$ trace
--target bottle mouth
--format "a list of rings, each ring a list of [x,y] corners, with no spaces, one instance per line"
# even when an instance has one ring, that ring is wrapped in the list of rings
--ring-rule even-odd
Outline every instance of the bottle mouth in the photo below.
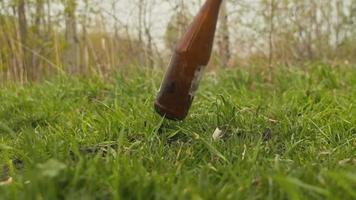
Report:
[[[161,116],[170,120],[176,121],[180,121],[184,119],[186,116],[186,114],[182,115],[180,115],[173,111],[167,108],[156,101],[154,105],[154,108],[157,113]]]

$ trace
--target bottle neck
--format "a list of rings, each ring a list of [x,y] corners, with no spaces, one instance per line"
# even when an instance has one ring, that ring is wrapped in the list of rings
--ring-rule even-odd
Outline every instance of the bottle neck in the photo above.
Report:
[[[190,25],[182,38],[178,43],[176,47],[176,51],[182,53],[188,53],[188,55],[192,56],[197,63],[202,64],[206,64],[209,60],[212,48],[218,16],[222,0],[206,0],[206,1],[199,12]]]
[[[223,0],[206,0],[205,5],[213,6],[217,6],[215,7],[219,8]]]

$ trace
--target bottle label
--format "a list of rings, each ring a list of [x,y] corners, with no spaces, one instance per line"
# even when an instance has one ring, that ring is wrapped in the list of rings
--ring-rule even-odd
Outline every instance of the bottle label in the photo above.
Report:
[[[195,71],[194,76],[192,81],[191,86],[189,93],[190,96],[194,97],[197,90],[199,86],[199,84],[201,80],[202,76],[204,72],[204,70],[206,66],[200,65],[202,66],[198,66],[197,70]]]

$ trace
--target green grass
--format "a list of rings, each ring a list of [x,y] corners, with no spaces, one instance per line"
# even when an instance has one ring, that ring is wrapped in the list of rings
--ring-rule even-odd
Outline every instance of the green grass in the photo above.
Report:
[[[356,199],[356,69],[349,67],[334,67],[317,65],[305,70],[298,68],[280,68],[274,71],[273,81],[267,81],[266,76],[257,69],[220,71],[216,73],[206,73],[189,115],[185,121],[175,122],[164,120],[153,112],[153,102],[163,74],[158,71],[146,70],[121,73],[105,81],[95,78],[85,79],[60,77],[52,81],[25,86],[13,85],[0,88],[0,167],[5,166],[1,176],[11,176],[14,180],[11,185],[0,186],[0,199],[213,199]],[[213,141],[212,134],[217,127],[224,131],[224,137],[218,141]]]

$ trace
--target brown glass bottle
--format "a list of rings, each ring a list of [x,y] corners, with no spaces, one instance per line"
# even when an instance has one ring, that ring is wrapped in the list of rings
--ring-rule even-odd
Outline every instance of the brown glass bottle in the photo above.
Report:
[[[163,81],[155,103],[155,110],[161,115],[173,120],[183,120],[187,115],[192,102],[203,72],[210,59],[220,7],[222,0],[207,0],[188,28],[186,32],[176,46],[175,51]]]

